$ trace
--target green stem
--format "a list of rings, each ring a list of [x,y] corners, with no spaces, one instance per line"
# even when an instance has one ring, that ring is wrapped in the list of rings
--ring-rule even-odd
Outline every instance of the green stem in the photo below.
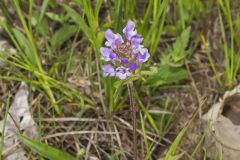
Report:
[[[131,80],[128,84],[128,91],[130,102],[130,104],[132,112],[132,117],[133,133],[133,160],[137,160],[137,139],[136,124],[136,114],[137,110],[136,105],[134,94],[134,86],[132,81]]]

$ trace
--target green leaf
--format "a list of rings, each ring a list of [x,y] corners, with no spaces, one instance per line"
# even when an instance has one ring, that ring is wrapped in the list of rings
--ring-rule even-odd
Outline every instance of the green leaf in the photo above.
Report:
[[[38,20],[39,20],[38,23],[39,24],[40,24],[44,16],[44,14],[46,11],[48,7],[49,1],[51,0],[44,0],[42,4],[41,9],[40,16]]]
[[[29,148],[42,156],[47,158],[51,160],[77,160],[77,158],[75,158],[69,154],[63,151],[59,150],[47,145],[47,144],[39,142],[40,141],[34,140],[32,139],[24,136],[20,134],[18,134],[18,137],[22,143],[26,145]]]
[[[147,135],[145,125],[145,121],[143,117],[141,112],[140,111],[140,116],[141,120],[140,118],[141,122],[142,130],[143,135],[142,133],[143,136],[144,144],[146,151],[146,155],[145,159],[147,159],[152,160],[151,147],[148,143]]]
[[[144,80],[142,81],[146,80],[139,74],[134,74],[136,75],[133,75],[124,80],[119,80],[114,83],[114,87],[117,88],[123,85],[127,85],[129,82],[139,80]]]
[[[187,28],[183,31],[179,37],[177,37],[176,41],[173,45],[172,52],[171,50],[172,54],[172,58],[173,58],[175,62],[179,61],[186,57],[189,53],[190,52],[185,51],[185,50],[188,45],[189,40],[190,36],[190,30],[191,28],[189,27]]]
[[[136,93],[138,92],[135,92],[136,94],[135,93],[136,99],[141,109],[147,117],[148,120],[151,125],[156,132],[157,134],[159,131],[159,130],[157,126],[155,121],[152,116],[149,112],[147,108],[145,107],[140,98],[138,94]]]
[[[96,5],[94,11],[94,15],[97,19],[99,16],[99,12],[103,2],[103,0],[98,0],[96,3]]]
[[[17,39],[18,43],[22,49],[23,49],[24,53],[28,59],[31,63],[32,64],[36,66],[37,64],[35,57],[33,53],[34,53],[34,51],[30,43],[26,37],[19,31],[17,29],[13,28],[12,30],[14,35],[15,35],[16,39]]]
[[[157,71],[149,76],[149,77],[146,81],[147,84],[152,86],[156,86],[166,84],[168,84],[179,81],[187,77],[187,71],[185,69],[178,67],[174,67],[167,65],[160,65]]]
[[[83,5],[82,4],[82,1],[80,0],[74,0],[75,3],[79,6]]]
[[[46,37],[49,35],[49,27],[47,21],[45,17],[42,18],[41,23],[38,23],[39,19],[40,13],[39,11],[33,11],[31,23],[32,23],[32,26],[36,27],[37,32],[39,32]]]
[[[77,31],[77,27],[74,25],[68,25],[64,26],[57,31],[56,31],[51,40],[53,48],[55,49],[59,47],[72,36],[73,36],[76,31]]]
[[[120,80],[119,80],[115,82],[114,85],[114,86],[116,89],[120,87],[124,84],[124,82]]]
[[[97,40],[98,42],[96,43],[102,44],[103,40],[104,40],[105,32],[101,32],[103,31],[97,33]]]
[[[122,5],[122,1],[118,0],[120,1],[115,1],[114,6],[114,12],[115,10],[114,15],[114,23],[115,21],[114,25],[115,23],[114,27],[117,32],[120,32],[120,28],[122,23],[122,11],[121,13]]]
[[[177,156],[176,155],[175,156],[177,148],[186,131],[187,129],[187,127],[184,127],[178,134],[174,141],[171,145],[164,159],[165,160],[172,160],[175,159],[173,160],[177,159],[173,157]]]
[[[143,70],[141,71],[141,75],[152,75],[157,73],[158,71],[158,67],[154,66],[153,66],[149,68],[151,69],[149,70]]]
[[[65,10],[67,13],[71,18],[74,22],[75,23],[79,26],[89,39],[93,39],[92,37],[94,36],[91,34],[93,34],[90,30],[86,22],[81,16],[80,14],[75,11],[75,10],[68,6],[64,4],[61,4],[61,5]]]
[[[63,20],[60,15],[52,12],[47,12],[46,15],[51,19],[58,22],[62,23],[63,21]]]

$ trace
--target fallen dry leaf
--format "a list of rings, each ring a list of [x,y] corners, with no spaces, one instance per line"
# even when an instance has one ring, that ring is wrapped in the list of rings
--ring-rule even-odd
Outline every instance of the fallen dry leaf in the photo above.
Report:
[[[9,112],[6,121],[6,125],[4,135],[4,142],[3,151],[4,159],[7,160],[25,160],[29,159],[24,155],[26,154],[21,145],[17,145],[19,141],[16,135],[17,134],[19,133],[19,129],[24,132],[23,133],[23,134],[29,137],[34,138],[38,137],[38,130],[37,126],[33,120],[33,119],[29,110],[28,97],[28,93],[27,86],[23,81],[20,87],[15,96],[14,100],[9,109]],[[0,122],[0,127],[1,131],[3,130],[3,126],[4,120],[3,120],[1,121]]]

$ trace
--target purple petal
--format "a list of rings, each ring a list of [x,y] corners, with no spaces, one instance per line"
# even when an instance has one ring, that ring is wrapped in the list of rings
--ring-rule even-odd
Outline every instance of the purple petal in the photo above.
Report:
[[[109,42],[113,42],[115,38],[115,34],[113,33],[111,29],[108,29],[105,33],[105,37]]]
[[[108,76],[113,77],[111,76],[115,76],[115,71],[112,65],[108,64],[107,65],[103,65],[103,75],[104,77]]]
[[[143,40],[143,38],[138,34],[134,36],[131,38],[131,41],[132,45],[137,46],[141,45],[140,44]]]
[[[102,54],[107,54],[105,53],[110,54],[108,53],[112,52],[112,50],[108,48],[104,47],[101,47],[100,50]]]
[[[149,52],[148,54],[148,49],[146,48],[144,48],[140,50],[140,52],[137,57],[137,60],[142,63],[142,62],[146,62],[150,56]]]
[[[112,60],[116,60],[117,56],[116,54],[112,52],[112,53],[109,54],[109,58]]]
[[[105,47],[101,47],[100,50],[100,51],[102,54],[102,59],[106,61],[110,61],[111,60],[109,56],[111,53],[112,52],[111,49]]]
[[[113,49],[115,49],[118,44],[123,43],[123,39],[121,35],[119,34],[115,34],[111,31],[113,30],[108,29],[105,34],[105,38],[108,40],[105,42],[105,45],[112,48]]]
[[[131,52],[132,57],[133,57],[137,58],[140,52],[143,48],[143,45],[140,45],[136,46],[132,45],[132,54]]]
[[[127,64],[129,62],[128,58],[122,58],[121,61],[122,63]]]
[[[131,73],[130,73],[128,68],[121,66],[117,68],[116,69],[116,76],[120,79],[122,80],[127,78],[127,77],[131,75]]]
[[[129,20],[127,23],[127,24],[123,30],[123,32],[129,41],[130,39],[131,41],[131,38],[137,34],[137,31],[135,29],[135,23],[133,21]]]
[[[115,39],[115,44],[119,44],[124,42],[123,39],[121,35],[117,33]]]
[[[130,31],[130,30],[134,30],[135,28],[135,23],[132,21],[130,20],[129,19],[125,28],[125,30]]]
[[[128,70],[135,70],[137,68],[137,64],[135,63],[131,63],[128,68],[130,69]]]
[[[105,47],[101,47],[100,50],[100,51],[102,54],[102,59],[105,61],[109,61],[114,60],[118,57],[117,56],[111,49]]]

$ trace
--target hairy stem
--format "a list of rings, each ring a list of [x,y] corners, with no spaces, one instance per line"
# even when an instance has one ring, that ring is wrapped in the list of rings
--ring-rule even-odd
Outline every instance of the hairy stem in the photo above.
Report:
[[[132,117],[133,133],[133,159],[136,160],[137,160],[137,139],[136,124],[136,114],[137,110],[135,101],[134,92],[134,86],[132,81],[128,83],[128,91],[130,102],[131,109],[132,113]]]

